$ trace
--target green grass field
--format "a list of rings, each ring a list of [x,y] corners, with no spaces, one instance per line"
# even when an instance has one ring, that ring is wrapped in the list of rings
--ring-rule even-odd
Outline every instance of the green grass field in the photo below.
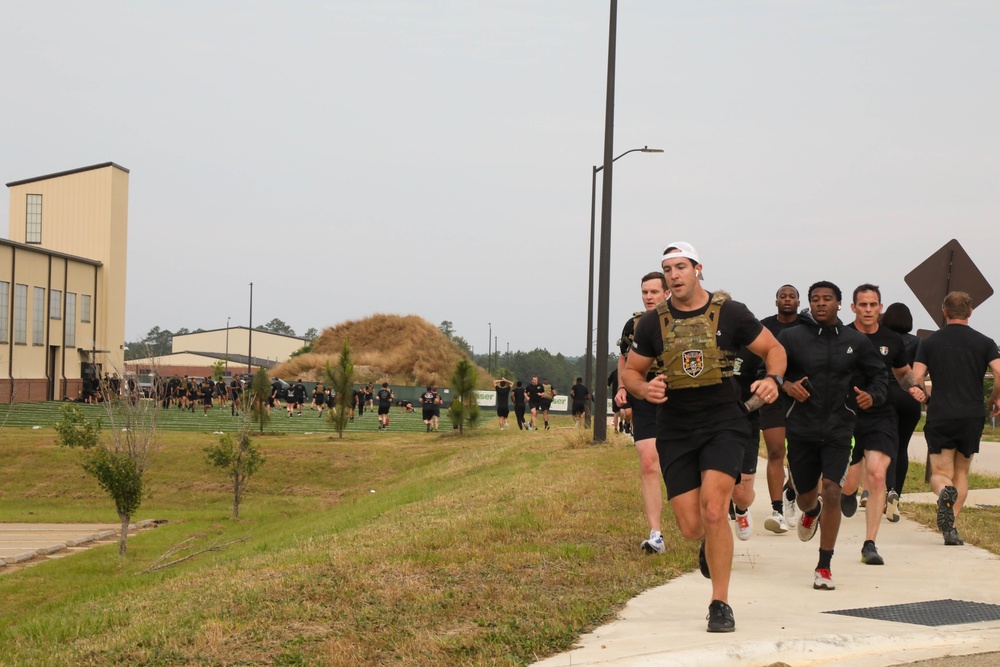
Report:
[[[695,567],[697,546],[667,530],[669,557],[644,559],[637,549],[644,532],[635,455],[629,440],[614,436],[610,444],[595,446],[565,418],[556,418],[550,432],[497,431],[493,420],[462,438],[451,433],[348,432],[342,440],[329,433],[267,435],[255,440],[269,459],[248,486],[239,521],[230,521],[231,497],[227,480],[206,463],[202,448],[219,436],[203,431],[166,431],[148,481],[148,496],[135,519],[166,519],[167,523],[131,538],[125,559],[109,545],[3,574],[0,584],[0,665],[86,665],[267,664],[290,665],[519,665],[570,647],[580,633],[610,619],[630,597]],[[79,452],[57,446],[51,430],[5,427],[0,455],[0,521],[117,522],[111,503],[79,466]],[[152,574],[138,574],[172,546],[198,535],[197,544],[247,539]],[[201,417],[177,415],[194,426]]]

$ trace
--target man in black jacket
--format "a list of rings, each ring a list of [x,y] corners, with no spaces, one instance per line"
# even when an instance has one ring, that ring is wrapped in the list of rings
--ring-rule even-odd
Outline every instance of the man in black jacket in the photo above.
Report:
[[[879,353],[863,334],[842,324],[838,317],[842,295],[840,289],[830,281],[820,281],[809,288],[810,314],[802,316],[800,325],[784,331],[777,337],[787,353],[787,374],[781,389],[795,400],[787,415],[786,432],[790,481],[797,493],[797,504],[802,513],[797,529],[799,538],[808,542],[821,527],[819,561],[814,574],[814,589],[831,590],[835,588],[830,567],[841,519],[840,500],[842,487],[851,459],[852,441],[857,409],[866,410],[885,401],[887,393],[887,371]],[[830,510],[822,512],[824,503]]]

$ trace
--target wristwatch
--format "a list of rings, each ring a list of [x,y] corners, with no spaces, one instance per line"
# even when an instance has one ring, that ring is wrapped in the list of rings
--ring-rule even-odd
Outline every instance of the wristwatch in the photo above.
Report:
[[[782,376],[775,374],[769,374],[765,377],[768,377],[774,380],[778,388],[781,389],[784,383],[784,379]]]

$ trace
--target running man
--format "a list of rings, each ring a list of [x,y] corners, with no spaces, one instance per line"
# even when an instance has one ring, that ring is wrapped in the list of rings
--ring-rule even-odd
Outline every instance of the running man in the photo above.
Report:
[[[819,560],[814,572],[813,589],[832,591],[835,587],[831,570],[831,562],[841,521],[840,500],[842,487],[851,459],[852,441],[857,411],[883,404],[887,393],[887,371],[880,355],[864,335],[843,325],[837,314],[841,306],[842,291],[832,282],[820,281],[809,287],[810,314],[802,316],[802,324],[782,332],[778,340],[785,349],[788,363],[788,377],[781,389],[796,401],[787,415],[786,425],[789,478],[797,496],[796,501],[802,513],[796,529],[800,540],[809,542],[820,528]]]
[[[588,388],[584,385],[582,377],[577,377],[574,384],[570,390],[570,397],[572,401],[571,413],[575,423],[575,427],[580,428],[583,418],[586,413],[587,402],[590,400],[590,393]]]
[[[856,512],[858,504],[856,493],[861,480],[862,460],[865,468],[865,488],[869,493],[866,511],[866,536],[861,552],[861,561],[870,565],[883,565],[884,561],[875,544],[884,508],[888,520],[893,523],[899,520],[898,493],[887,494],[886,475],[898,452],[898,431],[896,411],[890,401],[859,412],[855,426],[851,465],[842,490],[841,507],[844,515],[850,517]],[[902,336],[879,324],[882,306],[879,286],[865,283],[854,290],[851,308],[855,315],[855,321],[847,326],[866,335],[883,360],[888,373],[893,375],[901,388],[918,400],[924,400],[923,392],[916,387],[912,370],[906,360],[904,342]]]
[[[394,397],[393,393],[389,390],[387,382],[383,382],[376,396],[378,404],[377,410],[379,425],[379,430],[383,430],[389,426],[389,413]]]
[[[734,632],[735,618],[728,602],[733,553],[733,536],[728,523],[728,511],[750,430],[732,370],[734,353],[743,345],[764,360],[768,376],[750,385],[755,396],[767,403],[776,400],[785,369],[785,351],[743,304],[732,300],[724,292],[709,292],[701,285],[702,267],[697,251],[689,243],[675,242],[665,248],[661,264],[671,296],[639,319],[623,376],[624,385],[631,395],[659,404],[656,444],[668,498],[682,535],[689,540],[703,540],[699,558],[703,576],[711,578],[712,592],[707,628],[709,632]],[[663,371],[647,382],[647,375],[655,359],[661,360]]]
[[[623,385],[613,397],[615,404],[623,407],[631,404],[633,438],[640,465],[640,491],[650,536],[640,543],[640,548],[651,554],[663,553],[665,549],[661,531],[662,505],[662,476],[656,442],[658,405],[629,395]],[[636,325],[643,314],[653,310],[667,298],[666,280],[662,272],[652,272],[643,276],[640,282],[643,311],[636,312],[625,322],[619,342],[620,351],[617,370],[620,378],[624,376],[627,358],[632,346]],[[647,382],[656,377],[656,370],[651,370],[644,376]]]
[[[496,393],[496,407],[500,430],[506,430],[508,425],[509,409],[509,398],[511,391],[511,382],[505,378],[502,378],[493,382]]]
[[[914,366],[915,379],[921,386],[929,371],[933,384],[928,390],[926,424],[924,429],[931,466],[931,488],[938,496],[937,521],[946,545],[964,545],[956,527],[957,518],[968,494],[968,476],[973,456],[978,453],[985,420],[983,406],[983,381],[985,370],[989,368],[994,376],[994,388],[987,402],[990,417],[996,417],[1000,412],[1000,354],[993,340],[970,327],[968,323],[972,313],[971,297],[965,292],[952,291],[945,297],[942,307],[946,325],[921,342]]]
[[[535,430],[537,414],[541,408],[541,395],[544,389],[539,385],[537,376],[533,376],[531,382],[526,389],[526,395],[531,414],[530,423],[527,430]]]

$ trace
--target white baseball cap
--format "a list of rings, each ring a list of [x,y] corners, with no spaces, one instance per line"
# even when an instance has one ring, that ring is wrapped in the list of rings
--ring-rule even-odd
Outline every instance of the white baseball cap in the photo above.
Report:
[[[698,254],[693,245],[685,242],[672,242],[667,245],[662,257],[661,262],[668,257],[674,258],[679,257],[690,259],[694,265],[699,265],[701,262]],[[699,271],[699,278],[703,280],[703,273]]]

